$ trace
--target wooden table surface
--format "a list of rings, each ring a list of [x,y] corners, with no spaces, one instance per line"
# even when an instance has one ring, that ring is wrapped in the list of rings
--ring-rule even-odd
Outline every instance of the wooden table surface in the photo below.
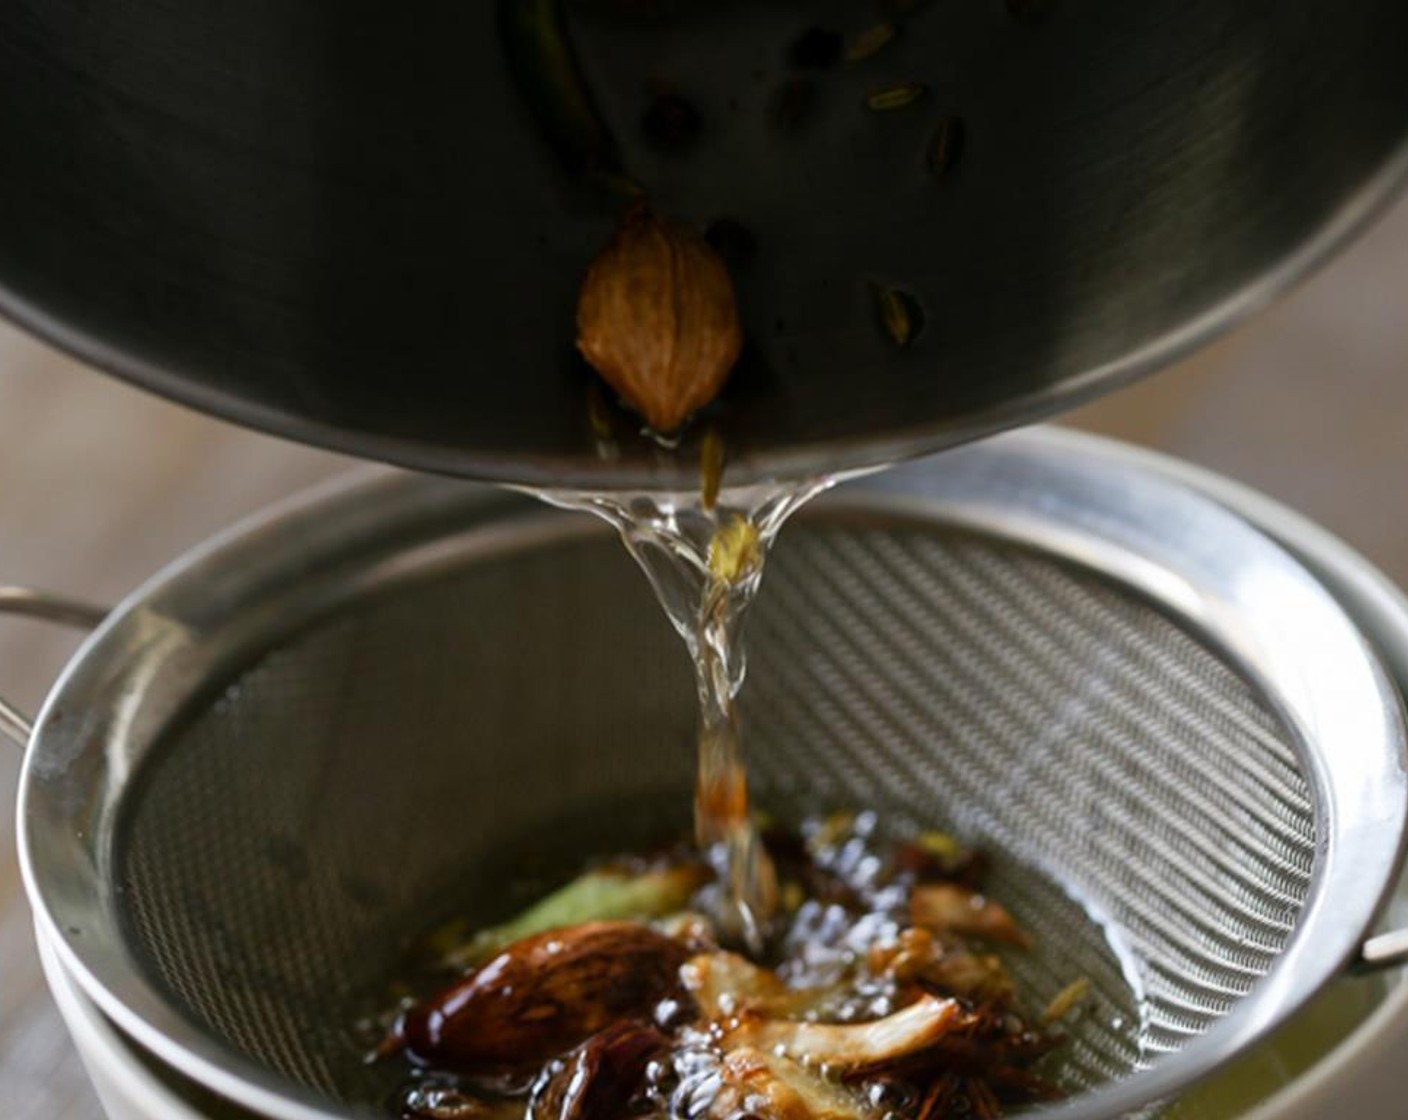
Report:
[[[1183,365],[1084,410],[1070,419],[1079,426],[1167,449],[1260,487],[1317,518],[1361,549],[1401,582],[1408,583],[1408,518],[1403,487],[1408,476],[1408,209],[1398,207],[1354,249],[1276,308]],[[0,324],[0,583],[30,584],[111,602],[193,543],[268,502],[349,467],[350,461],[257,435],[184,411],[101,376]],[[98,1106],[42,984],[14,856],[12,795],[18,771],[18,751],[0,745],[0,1116],[8,1120],[98,1120]],[[74,641],[35,624],[0,620],[0,692],[33,711]]]

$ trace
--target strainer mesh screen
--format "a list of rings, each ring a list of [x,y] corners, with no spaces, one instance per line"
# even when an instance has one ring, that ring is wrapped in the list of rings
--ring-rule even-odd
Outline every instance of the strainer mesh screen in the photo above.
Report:
[[[605,534],[567,534],[370,597],[262,657],[214,702],[173,729],[131,804],[119,874],[133,945],[193,1019],[253,1059],[344,1102],[381,1104],[393,1073],[361,1063],[368,1037],[356,1022],[379,1005],[406,939],[456,912],[501,919],[522,896],[559,880],[586,852],[640,843],[685,822],[693,761],[693,695],[684,654],[621,548]],[[1098,999],[1074,1030],[1061,1075],[1073,1090],[1128,1074],[1203,1031],[1264,976],[1287,939],[1308,891],[1315,842],[1309,792],[1283,727],[1231,666],[1168,617],[1114,586],[1059,562],[999,542],[926,525],[819,514],[800,518],[783,534],[749,628],[750,668],[744,706],[751,766],[761,802],[785,810],[874,806],[894,828],[943,826],[998,853],[994,890],[1038,936],[1039,952],[1012,962],[1037,1003],[1081,975],[1092,979]]]

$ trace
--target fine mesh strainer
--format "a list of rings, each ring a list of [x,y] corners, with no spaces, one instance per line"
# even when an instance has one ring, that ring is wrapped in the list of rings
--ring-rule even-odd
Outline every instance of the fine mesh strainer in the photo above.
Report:
[[[638,573],[606,529],[514,495],[421,477],[388,477],[321,492],[221,538],[138,592],[89,640],[56,687],[32,734],[21,790],[21,858],[40,924],[86,992],[139,1042],[192,1079],[269,1117],[310,1118],[383,1113],[397,1071],[365,1064],[360,1020],[380,1005],[407,938],[456,913],[502,918],[510,881],[563,875],[588,851],[625,847],[685,823],[693,765],[693,696],[685,657]],[[783,534],[750,625],[750,673],[743,703],[758,800],[779,811],[875,806],[892,829],[939,824],[998,853],[996,892],[1036,934],[1041,950],[1013,962],[1034,1002],[1084,974],[1098,993],[1058,1070],[1073,1096],[1050,1113],[1070,1119],[1126,1116],[1177,1093],[1265,1034],[1356,958],[1396,871],[1408,808],[1400,702],[1366,642],[1324,587],[1278,546],[1214,502],[1085,443],[1023,433],[850,485],[801,513]]]

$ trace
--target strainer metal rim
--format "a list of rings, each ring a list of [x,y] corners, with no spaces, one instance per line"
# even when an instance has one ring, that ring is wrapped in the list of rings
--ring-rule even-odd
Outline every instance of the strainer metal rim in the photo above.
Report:
[[[1333,824],[1319,840],[1321,857],[1301,924],[1257,994],[1200,1037],[1150,1070],[1040,1113],[1051,1120],[1120,1115],[1172,1094],[1278,1024],[1351,959],[1394,880],[1408,808],[1404,737],[1399,699],[1363,637],[1327,591],[1280,546],[1214,501],[1126,461],[1109,448],[1020,433],[868,479],[825,500],[818,509],[904,512],[1022,542],[1117,580],[1200,629],[1254,679],[1283,686],[1280,714],[1303,741],[1313,734],[1334,748],[1308,761],[1322,818]],[[42,711],[20,785],[20,861],[37,918],[82,989],[123,1029],[171,1066],[241,1104],[271,1116],[324,1120],[349,1114],[254,1063],[195,1028],[164,996],[117,937],[119,903],[108,874],[112,825],[126,780],[171,709],[172,696],[153,696],[150,684],[164,670],[178,688],[193,688],[218,662],[201,641],[233,631],[245,638],[345,596],[454,560],[465,546],[492,548],[498,526],[549,517],[524,499],[436,478],[359,476],[284,503],[181,559],[132,595],[75,656]],[[1272,586],[1248,585],[1249,572],[1260,572]]]
[[[906,464],[866,481],[867,488],[892,494],[890,508],[941,505],[947,522],[1021,544],[1030,540],[1029,531],[1044,525],[1043,550],[1111,577],[1175,613],[1256,682],[1295,737],[1296,751],[1310,774],[1318,820],[1327,824],[1316,836],[1317,862],[1308,897],[1291,938],[1275,965],[1244,1001],[1200,1036],[1133,1079],[1098,1088],[1074,1100],[1028,1113],[1043,1120],[1083,1120],[1095,1116],[1121,1116],[1175,1095],[1283,1023],[1358,955],[1402,868],[1408,836],[1408,747],[1403,700],[1370,643],[1328,590],[1299,561],[1264,532],[1213,499],[1160,471],[1160,460],[1114,442],[1053,428],[1010,434],[949,454],[941,471]],[[1359,648],[1373,685],[1356,713],[1354,703],[1336,704],[1343,717],[1368,716],[1367,738],[1358,740],[1326,710],[1311,719],[1274,686],[1289,679],[1277,666],[1329,648],[1330,633],[1320,632],[1325,648],[1260,645],[1246,629],[1225,626],[1217,603],[1203,602],[1204,614],[1159,572],[1137,562],[1141,543],[1187,544],[1190,558],[1218,567],[1220,559],[1183,534],[1194,527],[1182,517],[1197,505],[1212,507],[1195,514],[1210,529],[1217,520],[1240,535],[1251,534],[1281,554],[1276,565],[1304,591],[1347,627],[1338,637]],[[1332,757],[1378,739],[1383,732],[1381,766],[1342,765],[1346,756]],[[1106,532],[1119,539],[1099,543],[1132,549],[1122,557],[1087,547]],[[1376,874],[1347,851],[1382,860],[1385,879],[1375,886]],[[1225,576],[1235,564],[1228,538],[1216,538]],[[1129,522],[1104,522],[1101,509],[1138,513]],[[1348,777],[1365,799],[1355,797],[1352,789],[1326,789],[1326,782]],[[1356,834],[1364,849],[1345,844],[1344,828]],[[1312,940],[1311,916],[1329,936]],[[1305,744],[1313,733],[1325,749],[1309,752]],[[1324,680],[1308,681],[1320,693],[1333,693]],[[1313,657],[1323,665],[1335,658]]]
[[[1289,549],[1329,587],[1369,637],[1403,693],[1408,686],[1408,596],[1363,555],[1299,513],[1257,491],[1208,470],[1163,454],[1087,433],[1047,427],[1040,436],[1045,443],[1104,446],[1131,463],[1142,464],[1164,476],[1187,484],[1227,505]],[[1391,1035],[1408,1037],[1408,983],[1395,974],[1384,999],[1344,1039],[1332,1040],[1312,1064],[1254,1107],[1244,1120],[1274,1120],[1290,1110],[1298,1117],[1318,1116],[1335,1102],[1354,1108],[1385,1097],[1391,1078],[1379,1067],[1389,1060]],[[116,1075],[140,1079],[134,1090],[145,1100],[147,1091],[161,1093],[163,1084],[180,1094],[189,1081],[173,1071],[161,1070],[173,1080],[157,1082],[148,1067],[156,1062],[102,1015],[57,963],[42,930],[35,931],[48,980],[64,989],[55,996],[80,1018],[69,1027],[90,1034],[94,1049],[86,1056],[107,1064]],[[1401,912],[1408,885],[1402,878],[1393,904]],[[252,1120],[254,1115],[240,1108],[240,1115]],[[1345,1079],[1361,1078],[1351,1086]]]

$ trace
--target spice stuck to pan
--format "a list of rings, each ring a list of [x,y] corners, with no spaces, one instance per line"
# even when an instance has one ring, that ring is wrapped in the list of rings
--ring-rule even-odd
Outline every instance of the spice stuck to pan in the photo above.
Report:
[[[701,500],[705,510],[714,510],[720,491],[726,458],[724,441],[717,428],[711,427],[705,434],[701,442],[700,452],[701,472]]]
[[[911,81],[882,86],[872,90],[867,94],[866,105],[871,111],[882,112],[894,111],[909,107],[925,96],[929,89],[925,84]]]
[[[674,433],[689,415],[710,402],[723,386],[742,349],[742,332],[732,280],[723,259],[691,225],[656,215],[646,204],[631,207],[612,239],[591,264],[581,286],[577,310],[577,346],[588,362],[658,434]]]
[[[905,349],[914,341],[924,324],[924,314],[917,301],[911,295],[898,288],[889,287],[878,290],[877,300],[880,319],[886,332],[898,348]]]
[[[898,30],[894,24],[886,22],[873,26],[856,38],[846,53],[846,60],[851,63],[861,62],[872,57],[895,39]]]

